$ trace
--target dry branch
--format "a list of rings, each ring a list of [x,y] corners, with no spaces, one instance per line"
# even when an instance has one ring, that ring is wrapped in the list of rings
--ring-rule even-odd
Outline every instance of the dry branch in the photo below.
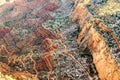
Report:
[[[105,31],[109,32],[114,40],[117,44],[118,48],[120,48],[120,46],[119,42],[116,37],[109,29],[105,28],[105,25],[104,27],[102,22],[99,22],[98,24],[98,20],[95,19],[90,13],[87,9],[86,6],[91,3],[88,2],[91,0],[77,0],[76,5],[73,11],[72,15],[72,19],[73,21],[77,21],[79,23],[80,27],[82,30],[79,34],[78,38],[77,40],[79,44],[84,45],[86,45],[90,50],[93,57],[93,61],[95,65],[98,72],[99,78],[102,80],[120,80],[120,69],[116,63],[109,48],[104,39],[93,27],[94,26],[97,24],[97,25]],[[82,41],[82,44],[81,43]]]

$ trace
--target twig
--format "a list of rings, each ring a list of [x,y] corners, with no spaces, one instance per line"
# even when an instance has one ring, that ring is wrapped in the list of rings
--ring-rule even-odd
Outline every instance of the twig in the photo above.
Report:
[[[89,77],[90,75],[89,71],[84,68],[83,64],[79,61],[69,52],[66,53],[66,51],[64,54],[69,56],[76,62],[74,63],[78,63],[81,67],[87,74]]]

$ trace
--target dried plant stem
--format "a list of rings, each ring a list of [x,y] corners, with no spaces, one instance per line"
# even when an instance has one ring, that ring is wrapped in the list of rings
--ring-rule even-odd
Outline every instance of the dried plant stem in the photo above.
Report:
[[[76,5],[73,11],[72,15],[72,19],[73,21],[77,21],[79,23],[80,27],[83,30],[79,33],[78,40],[77,38],[78,43],[81,43],[82,37],[86,37],[87,39],[84,40],[84,44],[83,42],[82,45],[86,45],[87,49],[88,47],[92,55],[93,59],[93,63],[94,63],[98,73],[99,78],[102,80],[120,80],[120,68],[115,61],[115,59],[113,57],[111,52],[102,35],[101,35],[95,30],[93,26],[97,25],[100,28],[104,31],[110,33],[111,36],[116,43],[119,49],[120,49],[120,44],[117,38],[110,29],[106,28],[103,23],[99,20],[95,19],[92,15],[88,10],[86,7],[88,3],[89,5],[88,1],[91,1],[89,0],[83,0],[83,2],[80,2],[76,3]],[[86,30],[90,27],[91,25],[91,27],[87,33],[88,34],[84,35],[84,32],[88,31]],[[94,23],[91,23],[92,22]]]
[[[86,70],[82,63],[75,58],[70,52],[69,52],[65,53],[65,54],[72,58],[75,62],[76,63],[80,65],[82,69],[86,72],[89,77],[90,77],[90,74],[88,70]]]
[[[80,65],[82,69],[86,72],[89,77],[90,77],[90,75],[89,71],[85,69],[81,62],[78,61],[71,53],[72,52],[67,51],[67,47],[62,41],[62,40],[59,41],[62,46],[63,44],[64,49],[64,53],[63,51],[64,54],[63,55],[62,53],[63,57],[65,53],[65,55],[67,55],[72,58],[75,62],[76,63]]]

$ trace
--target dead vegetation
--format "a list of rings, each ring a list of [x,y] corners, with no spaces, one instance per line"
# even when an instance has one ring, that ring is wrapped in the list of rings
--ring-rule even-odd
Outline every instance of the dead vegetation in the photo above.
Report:
[[[93,57],[93,61],[95,65],[98,72],[99,78],[102,80],[119,80],[120,78],[120,69],[116,63],[114,58],[113,57],[111,52],[104,39],[94,28],[95,24],[96,25],[101,29],[106,32],[108,32],[116,43],[119,50],[120,48],[120,44],[116,37],[111,30],[106,27],[99,19],[94,18],[90,12],[88,10],[86,6],[89,5],[90,5],[90,0],[77,0],[76,3],[75,9],[73,11],[72,15],[72,19],[74,22],[78,22],[82,31],[79,33],[77,41],[79,45],[84,45],[84,47],[88,47],[89,48],[91,53]]]

